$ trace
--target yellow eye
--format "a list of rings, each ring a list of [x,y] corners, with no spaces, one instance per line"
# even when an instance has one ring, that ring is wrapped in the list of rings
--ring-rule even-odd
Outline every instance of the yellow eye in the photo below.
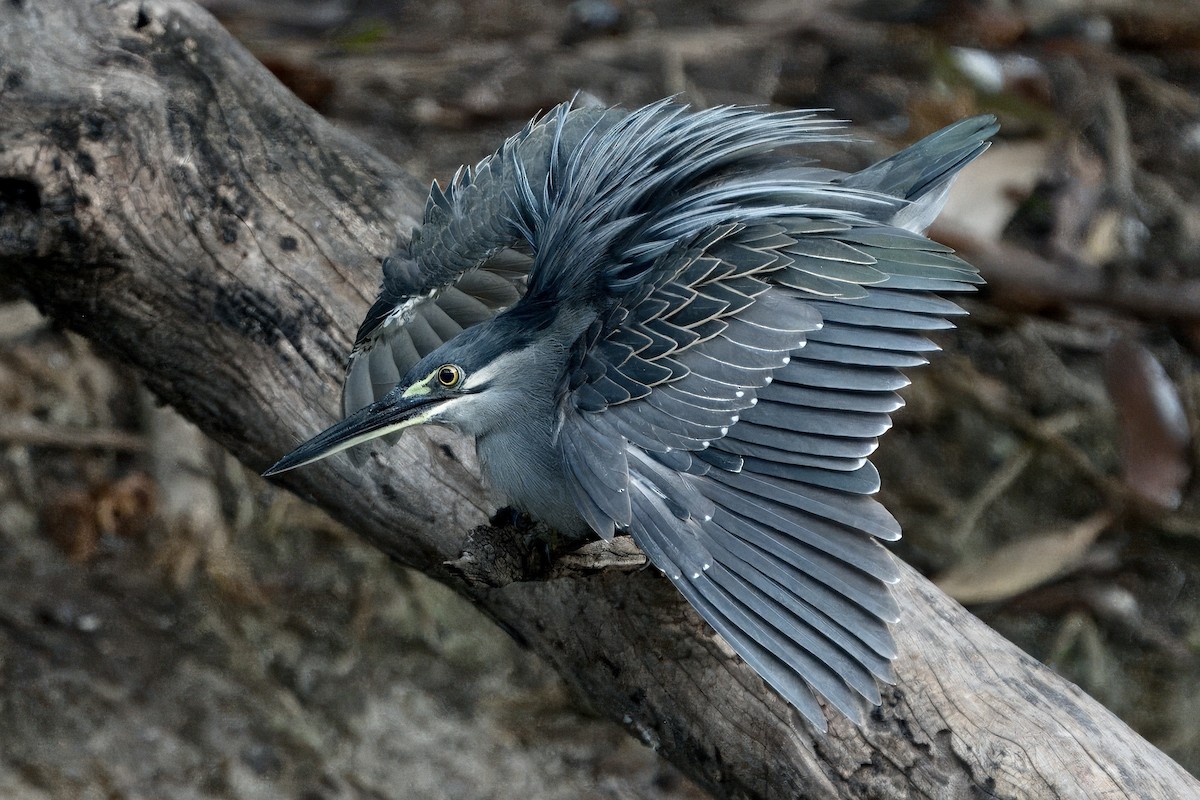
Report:
[[[436,379],[441,386],[445,388],[453,388],[459,385],[464,377],[461,369],[454,365],[447,364],[440,367],[436,372]]]

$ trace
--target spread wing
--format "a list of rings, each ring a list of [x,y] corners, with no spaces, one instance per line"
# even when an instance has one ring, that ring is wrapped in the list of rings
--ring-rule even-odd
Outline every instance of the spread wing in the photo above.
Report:
[[[343,412],[346,416],[383,397],[417,361],[459,333],[513,305],[525,293],[532,263],[513,205],[519,200],[511,189],[523,180],[543,182],[559,151],[577,148],[587,133],[603,129],[625,115],[621,110],[572,109],[565,103],[528,125],[473,168],[460,169],[443,191],[435,181],[427,201],[422,226],[414,230],[409,241],[383,261],[381,292],[361,324],[347,364],[343,392]]]
[[[343,414],[347,416],[381,398],[423,357],[467,328],[492,317],[517,302],[524,292],[532,262],[526,254],[506,246],[495,254],[454,274],[447,280],[430,281],[408,252],[400,251],[383,261],[384,278],[380,293],[361,325],[348,361],[343,389]]]
[[[812,116],[725,109],[688,114],[662,104],[630,114],[567,168],[555,202],[525,224],[543,254],[530,279],[530,294],[568,306],[604,298],[589,329],[576,343],[564,381],[559,449],[579,511],[602,537],[624,528],[734,650],[816,726],[825,727],[817,695],[853,718],[862,719],[862,699],[879,703],[877,680],[890,681],[894,648],[887,625],[900,615],[887,587],[897,576],[891,557],[878,543],[901,535],[896,522],[872,497],[879,477],[867,459],[901,401],[895,392],[907,382],[898,370],[923,363],[933,346],[924,336],[961,310],[937,294],[968,290],[982,281],[970,266],[910,228],[933,218],[954,173],[983,150],[995,127],[990,117],[967,120],[854,177],[771,165],[764,152],[828,136]],[[572,253],[572,263],[554,263],[554,253]]]

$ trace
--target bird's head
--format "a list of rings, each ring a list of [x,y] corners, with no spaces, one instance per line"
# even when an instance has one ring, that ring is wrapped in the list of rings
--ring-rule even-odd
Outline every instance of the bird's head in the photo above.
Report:
[[[419,361],[383,398],[363,408],[306,441],[265,472],[266,477],[303,466],[362,443],[418,425],[439,424],[476,437],[519,417],[531,394],[547,394],[549,383],[541,373],[546,368],[556,369],[561,363],[547,358],[545,343],[511,320],[497,318],[468,329]]]

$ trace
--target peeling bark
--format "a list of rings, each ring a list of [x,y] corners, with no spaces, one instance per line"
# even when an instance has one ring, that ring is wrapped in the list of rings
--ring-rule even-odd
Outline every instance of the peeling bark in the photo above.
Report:
[[[86,335],[108,354],[136,366],[150,387],[248,465],[260,469],[336,416],[342,357],[378,279],[378,261],[415,221],[421,192],[393,163],[331,126],[287,92],[205,12],[183,0],[26,2],[0,5],[0,272],[59,322]],[[463,579],[444,563],[459,556],[465,532],[485,522],[494,505],[480,486],[470,445],[437,434],[408,436],[360,466],[341,456],[284,476],[284,485],[334,513],[394,559],[452,584],[545,658],[600,711],[661,752],[717,795],[732,797],[1183,797],[1200,795],[1200,783],[1109,712],[990,630],[909,568],[895,589],[905,617],[898,627],[898,681],[862,729],[830,712],[830,732],[817,735],[723,645],[658,573],[582,569],[498,587]]]

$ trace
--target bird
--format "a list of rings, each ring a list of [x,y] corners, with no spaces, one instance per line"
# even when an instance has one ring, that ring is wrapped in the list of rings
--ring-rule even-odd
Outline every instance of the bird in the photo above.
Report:
[[[299,446],[264,473],[273,476],[382,436],[386,442],[415,425],[439,425],[474,439],[484,480],[511,504],[572,542],[627,534],[734,652],[820,732],[828,729],[821,702],[859,723],[895,677],[892,627],[902,616],[890,589],[900,573],[884,543],[900,538],[899,523],[874,499],[880,476],[868,459],[901,405],[902,369],[920,366],[937,347],[928,337],[965,311],[949,298],[984,283],[976,268],[925,235],[960,170],[986,149],[999,124],[989,114],[961,120],[856,173],[824,168],[803,153],[817,144],[846,141],[845,125],[822,112],[727,106],[696,110],[670,97],[637,109],[580,107],[568,101],[538,116],[473,167],[460,168],[444,189],[433,181],[421,224],[382,263],[382,288],[357,332],[343,387],[343,419]]]

